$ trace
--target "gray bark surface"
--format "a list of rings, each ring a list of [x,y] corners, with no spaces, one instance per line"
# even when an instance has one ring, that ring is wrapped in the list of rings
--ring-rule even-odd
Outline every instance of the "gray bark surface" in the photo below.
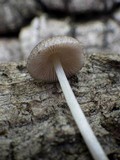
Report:
[[[63,95],[58,83],[51,83],[35,82],[30,76],[26,69],[26,62],[22,62],[18,64],[14,63],[0,64],[0,159],[3,160],[75,160],[93,160],[80,134],[72,117]],[[86,57],[86,62],[81,71],[69,79],[72,88],[89,122],[110,160],[116,160],[120,159],[120,109],[120,56],[116,54],[108,54],[104,53],[98,54],[92,54]]]
[[[15,0],[0,0],[0,35],[2,35],[12,32],[10,33],[18,32],[20,28],[26,24],[26,20],[27,21],[36,15],[37,9],[38,7],[40,10],[40,6],[39,8],[38,5],[37,1],[33,0],[23,0],[19,1]]]

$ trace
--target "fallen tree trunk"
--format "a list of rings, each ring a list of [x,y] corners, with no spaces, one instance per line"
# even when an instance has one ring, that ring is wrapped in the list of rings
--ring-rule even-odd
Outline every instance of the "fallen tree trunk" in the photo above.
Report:
[[[25,61],[18,64],[14,63],[4,64],[0,64],[0,160],[48,160],[52,159],[59,160],[72,160],[76,159],[83,160],[93,160],[80,134],[72,117],[61,90],[58,83],[52,83],[48,84],[41,82],[35,82],[30,76],[27,71]],[[86,58],[86,63],[82,70],[76,75],[69,79],[73,90],[90,124],[104,149],[110,160],[116,160],[120,158],[119,152],[120,152],[119,142],[120,138],[120,67],[120,55],[106,54],[93,54]]]

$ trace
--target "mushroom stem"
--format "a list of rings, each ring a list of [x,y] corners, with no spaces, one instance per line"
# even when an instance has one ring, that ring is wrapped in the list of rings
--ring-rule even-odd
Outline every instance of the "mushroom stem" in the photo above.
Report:
[[[60,62],[59,58],[55,57],[54,56],[53,65],[54,63],[54,68],[56,72],[58,79],[64,94],[65,98],[73,116],[76,123],[80,131],[82,136],[88,147],[92,155],[95,160],[108,160],[108,159],[100,144],[97,139],[92,130],[78,102],[73,92],[67,79],[64,71]]]

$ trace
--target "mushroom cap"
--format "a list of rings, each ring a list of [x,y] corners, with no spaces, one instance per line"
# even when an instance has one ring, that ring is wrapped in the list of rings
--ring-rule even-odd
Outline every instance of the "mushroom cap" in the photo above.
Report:
[[[63,36],[58,36],[56,37],[50,38],[46,40],[44,40],[36,45],[34,49],[32,50],[30,55],[29,55],[27,63],[27,67],[28,71],[33,78],[37,80],[52,81],[56,81],[57,79],[53,63],[54,63],[54,56],[56,56],[59,58],[63,68],[65,72],[67,77],[68,77],[74,74],[81,69],[84,63],[83,45],[77,40],[71,37]]]

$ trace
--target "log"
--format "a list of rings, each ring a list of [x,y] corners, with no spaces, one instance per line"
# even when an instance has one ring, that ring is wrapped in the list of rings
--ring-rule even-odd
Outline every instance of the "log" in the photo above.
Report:
[[[58,82],[51,83],[37,82],[31,78],[26,68],[26,62],[22,62],[18,63],[12,63],[0,64],[0,160],[49,160],[53,159],[58,160],[93,160],[81,136],[69,110]],[[120,55],[115,54],[97,53],[86,56],[86,61],[84,66],[81,71],[69,79],[70,83],[79,103],[81,106],[89,122],[110,160],[115,160],[120,158],[120,108]]]

